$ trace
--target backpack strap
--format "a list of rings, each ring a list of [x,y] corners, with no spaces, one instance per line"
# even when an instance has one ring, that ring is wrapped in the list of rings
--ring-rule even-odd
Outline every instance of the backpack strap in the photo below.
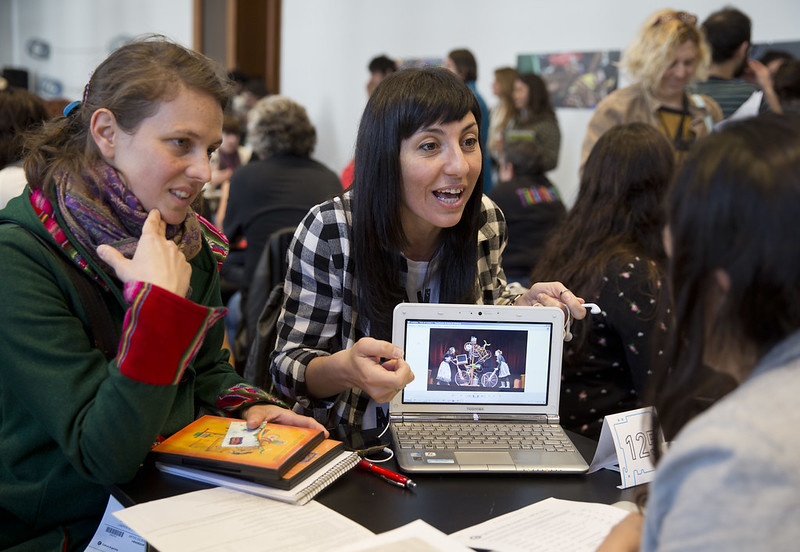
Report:
[[[102,292],[99,286],[90,279],[81,269],[62,254],[49,242],[34,232],[29,232],[60,261],[77,292],[81,302],[87,311],[89,336],[91,343],[100,350],[108,361],[116,357],[120,339],[120,335]]]

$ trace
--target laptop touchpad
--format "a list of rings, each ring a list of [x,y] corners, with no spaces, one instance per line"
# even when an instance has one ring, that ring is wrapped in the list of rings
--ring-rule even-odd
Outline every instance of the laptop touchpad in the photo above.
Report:
[[[455,455],[458,462],[461,466],[478,465],[513,465],[514,461],[508,452],[456,452]]]

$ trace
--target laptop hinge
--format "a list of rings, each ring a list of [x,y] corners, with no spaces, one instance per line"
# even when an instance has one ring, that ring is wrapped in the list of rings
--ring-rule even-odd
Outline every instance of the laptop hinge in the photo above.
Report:
[[[555,424],[559,423],[559,415],[543,415],[509,414],[504,415],[500,414],[482,414],[478,413],[472,414],[467,413],[455,414],[437,414],[414,414],[390,415],[390,421],[394,423],[413,422],[460,422],[467,421],[490,422],[531,422]]]

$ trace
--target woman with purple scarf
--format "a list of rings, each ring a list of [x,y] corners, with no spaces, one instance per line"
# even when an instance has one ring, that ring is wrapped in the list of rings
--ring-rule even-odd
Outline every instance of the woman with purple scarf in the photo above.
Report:
[[[97,67],[80,101],[26,139],[26,191],[0,212],[0,255],[5,265],[0,273],[0,357],[0,443],[0,549],[84,550],[101,517],[108,498],[107,486],[131,480],[153,444],[206,413],[243,417],[252,428],[266,421],[323,429],[317,422],[292,412],[272,396],[247,384],[228,363],[229,352],[222,349],[223,329],[218,269],[228,250],[224,237],[190,208],[210,177],[209,156],[220,146],[223,114],[230,90],[228,81],[209,59],[161,37],[150,37],[122,46]]]

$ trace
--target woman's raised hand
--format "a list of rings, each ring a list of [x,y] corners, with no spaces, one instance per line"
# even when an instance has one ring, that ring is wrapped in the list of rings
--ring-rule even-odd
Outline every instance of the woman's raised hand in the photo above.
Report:
[[[586,309],[582,306],[584,302],[583,298],[576,297],[565,285],[560,282],[539,282],[534,284],[525,294],[518,298],[515,304],[520,305],[535,305],[564,307],[568,308],[573,318],[578,319],[583,319],[586,315]]]
[[[111,267],[122,282],[140,281],[152,284],[183,297],[188,293],[191,275],[191,267],[183,254],[174,242],[166,239],[166,224],[161,218],[159,211],[154,209],[150,211],[143,227],[136,251],[132,259],[125,258],[119,251],[108,245],[100,245],[97,249],[98,256]]]
[[[366,337],[357,341],[353,347],[344,352],[349,354],[350,375],[352,386],[360,388],[366,392],[377,402],[382,403],[390,401],[402,388],[413,380],[414,376],[408,364],[403,358],[403,353],[402,349],[386,341]]]

